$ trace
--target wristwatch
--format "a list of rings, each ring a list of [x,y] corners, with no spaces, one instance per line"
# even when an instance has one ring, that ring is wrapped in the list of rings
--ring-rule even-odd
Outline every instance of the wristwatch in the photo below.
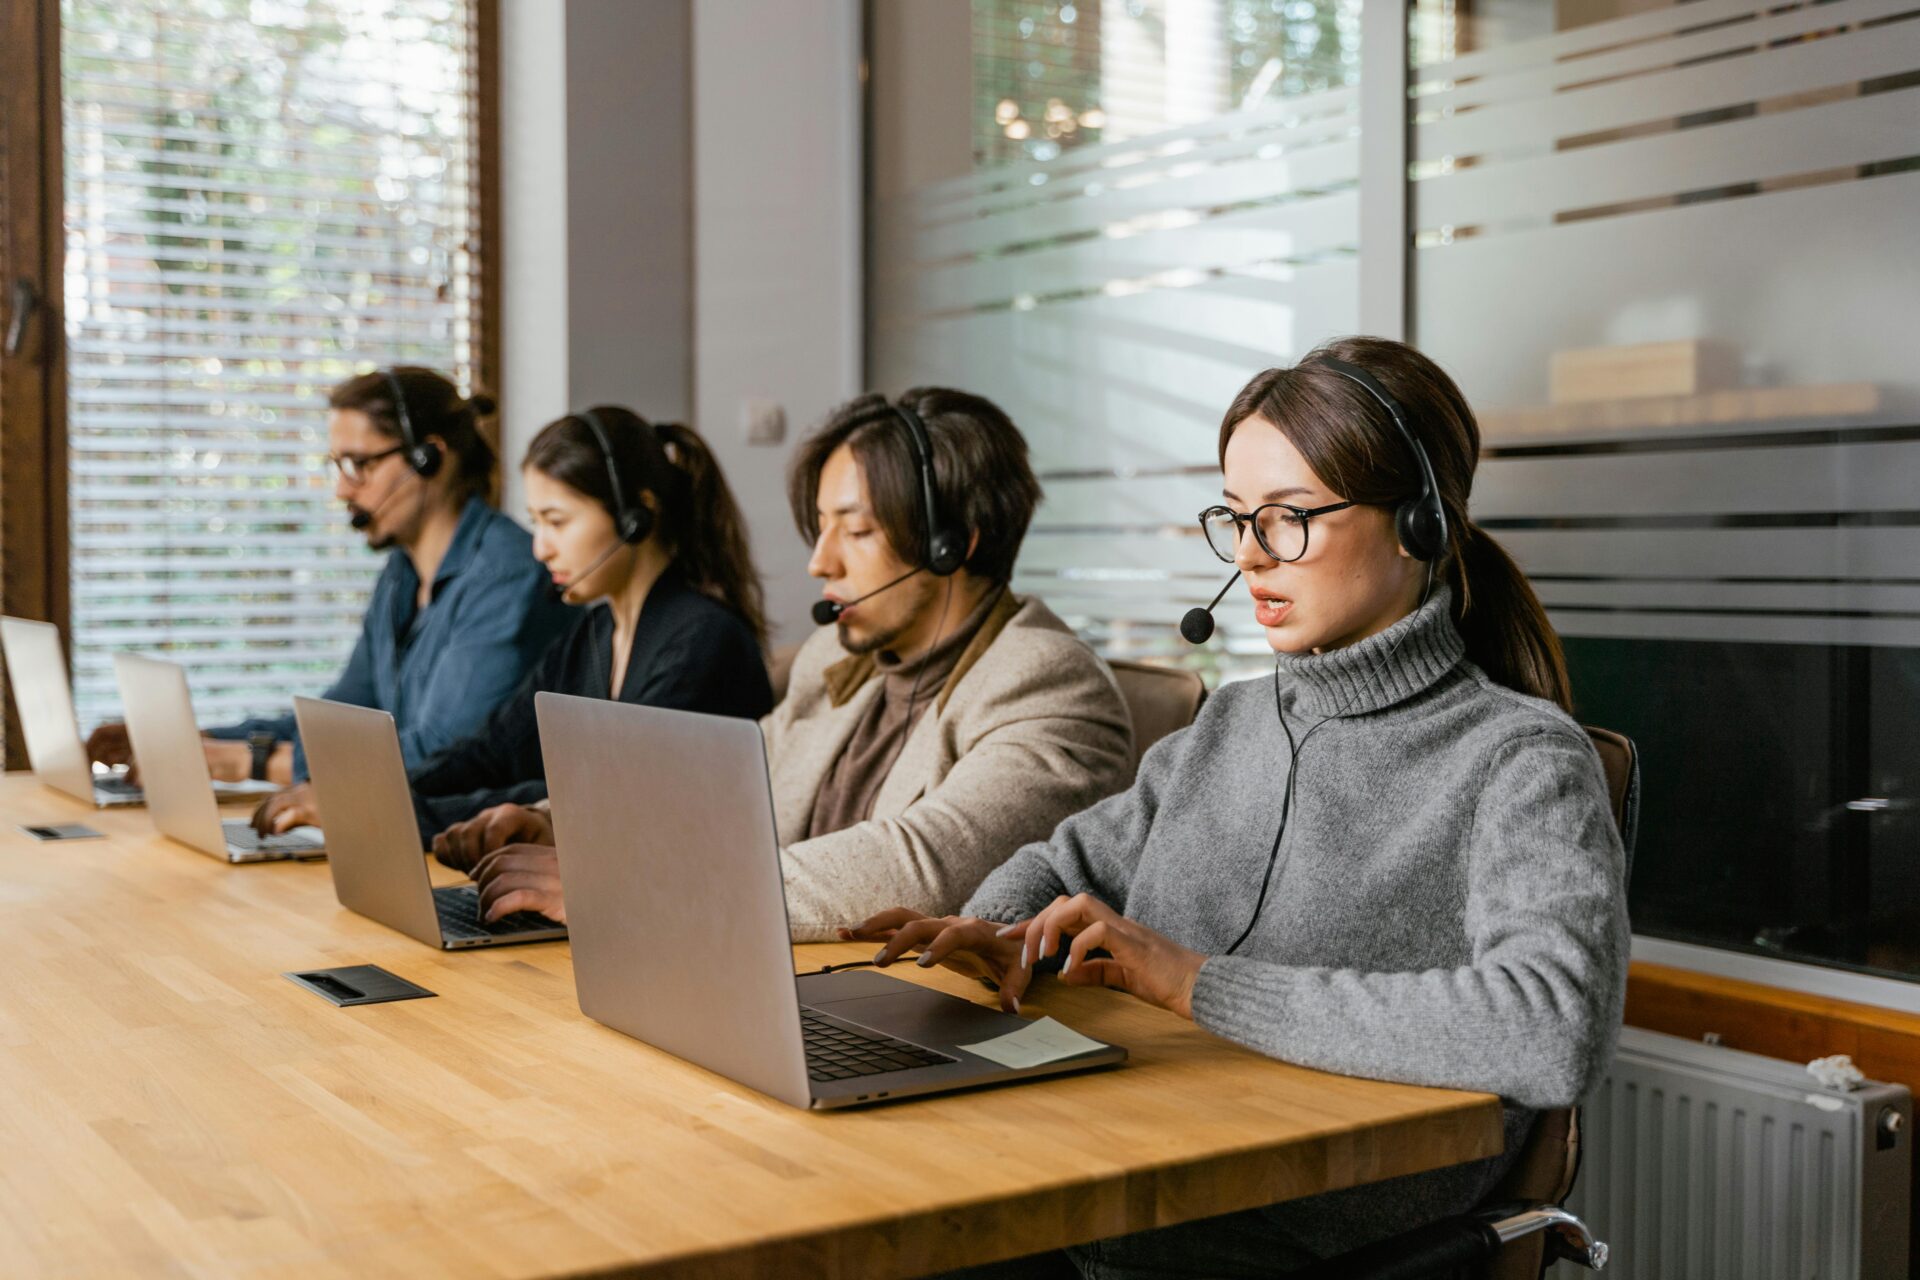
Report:
[[[251,778],[256,781],[267,781],[269,761],[278,744],[278,738],[270,731],[252,731],[247,736],[247,742],[251,752]]]

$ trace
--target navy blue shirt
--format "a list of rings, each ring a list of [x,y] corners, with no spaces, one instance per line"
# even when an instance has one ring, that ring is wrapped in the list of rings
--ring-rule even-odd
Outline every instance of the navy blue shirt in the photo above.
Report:
[[[440,752],[409,772],[423,839],[496,803],[532,803],[548,796],[535,705],[536,693],[546,691],[603,699],[611,698],[613,619],[609,607],[594,607],[545,655],[512,697],[501,703],[476,734]],[[771,710],[773,699],[765,662],[754,632],[740,614],[689,584],[671,567],[651,587],[638,618],[619,693],[621,702],[756,719]]]
[[[369,599],[360,635],[346,667],[322,696],[329,700],[388,711],[394,716],[404,760],[410,768],[474,731],[501,701],[513,692],[531,668],[578,615],[552,592],[548,573],[531,555],[531,534],[505,515],[474,497],[464,507],[454,536],[436,571],[427,606],[418,606],[419,577],[410,558],[401,549],[392,551]],[[260,729],[295,743],[294,777],[303,780],[308,772],[294,716],[290,713],[207,731],[213,738],[242,738]]]

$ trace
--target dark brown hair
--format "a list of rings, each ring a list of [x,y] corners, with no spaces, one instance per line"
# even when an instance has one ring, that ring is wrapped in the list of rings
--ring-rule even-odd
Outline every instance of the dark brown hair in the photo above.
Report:
[[[1468,518],[1468,500],[1480,450],[1480,433],[1474,415],[1455,383],[1438,365],[1408,345],[1380,338],[1354,337],[1324,343],[1292,368],[1270,369],[1255,376],[1236,397],[1222,420],[1218,441],[1222,466],[1228,441],[1238,424],[1256,415],[1276,425],[1335,494],[1349,501],[1392,508],[1421,491],[1419,466],[1382,405],[1348,378],[1315,362],[1324,355],[1364,368],[1378,380],[1401,406],[1410,431],[1427,452],[1448,521],[1449,543],[1434,569],[1453,589],[1453,614],[1470,658],[1496,682],[1571,709],[1571,695],[1562,645],[1522,570],[1497,542]]]
[[[644,505],[640,495],[649,492],[655,498],[653,539],[658,539],[688,583],[739,613],[764,645],[766,629],[762,583],[752,564],[745,524],[726,479],[706,442],[688,426],[672,423],[652,424],[624,406],[595,406],[592,411],[607,432],[628,511]],[[569,415],[546,425],[530,443],[522,466],[533,468],[588,497],[614,515],[618,509],[605,456],[590,426],[579,416]]]
[[[971,574],[992,582],[1007,582],[1042,491],[1029,463],[1027,441],[1004,412],[982,396],[936,387],[908,389],[898,400],[923,419],[932,445],[935,497],[942,521],[979,540],[964,565]],[[788,498],[798,530],[809,543],[819,535],[817,501],[820,476],[827,460],[843,444],[848,445],[861,469],[877,521],[897,555],[912,565],[925,564],[929,551],[916,454],[904,424],[881,393],[867,393],[839,407],[797,450],[788,472]]]
[[[395,366],[391,371],[406,399],[408,419],[418,444],[435,435],[444,440],[454,463],[454,489],[462,501],[473,495],[492,502],[495,492],[497,456],[492,444],[479,429],[479,420],[495,413],[495,402],[482,392],[463,398],[455,384],[434,370],[416,366]],[[385,372],[377,370],[350,378],[336,386],[329,395],[329,409],[358,411],[366,415],[381,434],[399,440],[403,435],[394,401],[393,388]]]

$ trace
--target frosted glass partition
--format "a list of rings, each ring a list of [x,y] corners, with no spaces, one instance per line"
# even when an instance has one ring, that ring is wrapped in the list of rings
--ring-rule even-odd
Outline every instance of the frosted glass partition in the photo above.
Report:
[[[873,123],[876,155],[868,383],[892,391],[923,384],[955,384],[1000,402],[1029,437],[1047,494],[1020,561],[1017,589],[1037,592],[1110,656],[1159,655],[1234,667],[1229,655],[1269,653],[1246,608],[1222,610],[1223,634],[1204,652],[1189,651],[1174,630],[1181,612],[1215,592],[1226,576],[1199,536],[1194,516],[1219,495],[1215,440],[1221,413],[1252,371],[1296,359],[1319,340],[1357,327],[1358,107],[1352,84],[1235,109],[1216,94],[1213,114],[1181,124],[1156,116],[1155,126],[1127,139],[1048,149],[1048,155],[916,183],[900,181],[899,169],[926,162],[927,149],[895,136],[938,115],[940,105],[912,97],[877,58]],[[1105,81],[1106,134],[1146,115],[1140,50],[1131,48],[1128,79]],[[1099,59],[1083,59],[1077,73],[1098,88]],[[1104,48],[1118,48],[1117,20],[1107,21]],[[882,7],[883,23],[903,21],[900,8]],[[1166,89],[1164,103],[1192,100]]]
[[[1555,32],[1552,5],[1463,32],[1464,54],[1416,39],[1410,98],[1413,337],[1456,375],[1481,413],[1487,446],[1473,512],[1519,555],[1567,640],[1582,717],[1634,735],[1646,755],[1647,803],[1632,903],[1638,931],[1903,974],[1920,973],[1920,316],[1920,14],[1910,0],[1847,0],[1794,6],[1701,0]]]

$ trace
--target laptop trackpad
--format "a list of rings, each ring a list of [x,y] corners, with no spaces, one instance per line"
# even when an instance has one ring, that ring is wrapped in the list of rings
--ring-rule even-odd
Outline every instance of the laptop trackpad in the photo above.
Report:
[[[799,980],[799,993],[803,1002],[821,1012],[902,1039],[934,1047],[974,1043],[1025,1027],[1024,1019],[958,998],[875,973],[820,975],[833,981]]]

